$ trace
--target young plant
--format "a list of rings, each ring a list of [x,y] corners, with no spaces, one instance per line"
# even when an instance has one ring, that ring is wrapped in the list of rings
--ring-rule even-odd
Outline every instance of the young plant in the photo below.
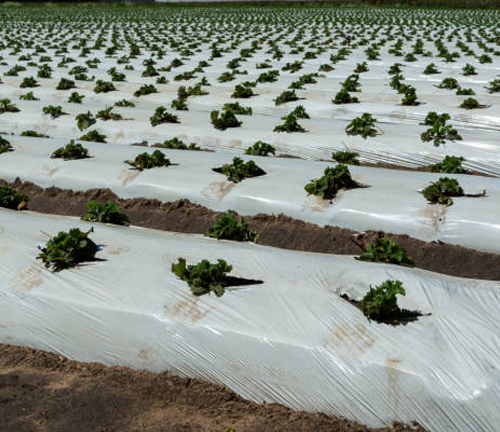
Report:
[[[108,120],[112,120],[116,121],[118,120],[122,120],[123,118],[121,114],[115,113],[112,112],[113,108],[114,107],[111,107],[101,110],[96,114],[96,118],[106,121]]]
[[[45,115],[50,115],[52,119],[58,118],[62,115],[67,114],[65,113],[64,113],[61,106],[57,106],[49,105],[50,106],[43,107],[42,110]]]
[[[435,146],[445,143],[445,140],[449,140],[453,141],[463,139],[451,125],[447,125],[446,123],[450,118],[449,114],[445,113],[441,114],[437,114],[436,112],[429,112],[426,117],[422,125],[429,125],[432,127],[421,134],[422,141],[426,142],[433,141]]]
[[[332,158],[337,162],[342,164],[353,165],[360,165],[360,161],[356,158],[359,157],[359,153],[355,152],[345,151],[339,151],[337,152],[332,153]]]
[[[290,114],[298,118],[306,119],[310,119],[310,117],[308,113],[307,113],[305,109],[302,105],[297,105],[290,113]]]
[[[278,106],[284,103],[298,100],[299,99],[295,92],[295,90],[288,90],[283,92],[274,100],[275,102],[275,106]]]
[[[14,151],[14,148],[11,146],[10,142],[1,136],[0,137],[0,154],[8,152]]]
[[[346,133],[349,135],[361,135],[361,137],[365,139],[369,137],[373,137],[381,133],[375,126],[377,120],[373,118],[371,114],[367,113],[363,113],[362,116],[354,119],[352,121],[345,129]]]
[[[462,68],[462,72],[464,76],[475,75],[477,75],[476,70],[474,66],[469,64],[467,64]]]
[[[29,198],[24,194],[20,193],[16,193],[10,186],[6,185],[2,185],[0,188],[0,207],[16,210],[21,210],[25,208],[29,200]]]
[[[119,212],[118,208],[116,203],[112,201],[108,201],[107,203],[100,203],[92,200],[86,204],[87,209],[88,209],[87,213],[80,218],[85,221],[92,222],[110,223],[112,224],[123,225],[129,222],[129,218],[124,214]]]
[[[335,97],[332,101],[332,103],[337,104],[359,103],[359,100],[357,97],[351,96],[349,92],[344,88],[342,88],[335,96]]]
[[[296,132],[306,132],[306,130],[298,123],[297,118],[293,113],[291,113],[281,119],[285,120],[286,121],[282,124],[276,126],[273,131],[276,132],[285,132],[289,133]]]
[[[231,163],[224,164],[221,168],[215,168],[214,171],[219,172],[227,176],[229,181],[236,183],[238,183],[247,178],[250,178],[264,175],[267,173],[256,165],[254,161],[250,160],[245,163],[241,158],[235,157]]]
[[[75,118],[77,122],[77,126],[81,132],[82,131],[88,128],[97,122],[89,110],[87,113],[82,113],[78,114]]]
[[[27,93],[20,96],[19,98],[20,100],[29,101],[36,101],[40,100],[40,99],[36,97],[33,93],[31,91]]]
[[[112,82],[108,82],[101,80],[97,80],[96,83],[94,90],[95,93],[107,93],[113,91],[117,90]]]
[[[85,97],[85,95],[81,95],[77,92],[72,92],[68,99],[68,103],[74,103],[81,104],[83,100]]]
[[[246,149],[245,154],[249,155],[262,156],[268,156],[268,154],[276,155],[275,154],[276,148],[271,145],[262,141],[258,141]]]
[[[180,122],[177,116],[168,112],[166,108],[162,106],[156,108],[155,112],[151,118],[150,116],[150,122],[153,127],[155,127],[161,124],[166,123],[180,123]]]
[[[467,88],[463,88],[461,87],[456,91],[456,95],[474,95],[476,94],[473,89]]]
[[[21,133],[21,136],[29,137],[42,138],[49,138],[49,136],[41,133],[39,133],[33,130],[26,130]]]
[[[376,321],[387,322],[399,317],[403,311],[397,306],[397,295],[406,295],[402,282],[393,280],[388,280],[373,289],[371,286],[369,291],[360,302],[361,309],[366,317]]]
[[[178,99],[180,98],[172,100],[171,104],[171,108],[178,110],[187,111],[188,109],[187,102],[186,104],[186,99]]]
[[[8,99],[0,99],[0,114],[2,114],[8,112],[9,112],[13,113],[21,111]]]
[[[71,140],[69,144],[64,147],[59,148],[52,153],[51,158],[59,158],[65,160],[75,160],[89,158],[88,150],[80,144],[75,144],[75,140]]]
[[[358,257],[359,260],[366,261],[400,265],[414,267],[415,265],[414,261],[409,257],[405,249],[400,247],[397,243],[385,237],[380,237],[366,248],[365,252]]]
[[[95,130],[92,130],[87,133],[79,138],[79,140],[84,141],[106,143],[106,136],[102,134]]]
[[[447,90],[455,89],[459,87],[457,80],[453,78],[446,78],[441,81],[441,82],[437,87],[441,89],[449,89]]]
[[[61,79],[56,88],[58,90],[68,90],[72,89],[76,87],[75,82],[66,78],[61,78]]]
[[[485,86],[485,89],[488,90],[489,93],[495,93],[500,92],[500,79],[495,79],[489,82],[489,86]]]
[[[305,186],[305,189],[308,194],[319,196],[326,200],[330,200],[336,197],[339,190],[346,190],[361,187],[356,181],[352,179],[351,175],[347,166],[342,164],[340,164],[335,167],[328,167],[326,168],[322,177],[318,179],[317,178],[313,180]]]
[[[232,110],[225,110],[221,112],[217,110],[213,110],[210,115],[211,121],[215,128],[219,130],[224,130],[230,128],[239,127],[243,122],[239,121]]]
[[[207,260],[203,260],[195,265],[187,265],[185,258],[179,258],[177,263],[173,263],[171,269],[173,273],[188,284],[193,294],[197,296],[214,292],[218,298],[222,296],[227,285],[227,274],[231,272],[233,267],[227,264],[226,260],[219,259],[216,264],[212,264]]]
[[[180,140],[176,137],[173,138],[165,141],[161,144],[156,147],[158,147],[171,149],[184,150],[201,150],[201,148],[199,147],[194,143],[189,144],[189,146],[185,144],[182,140]]]
[[[447,177],[441,177],[438,181],[434,182],[426,188],[422,190],[422,193],[429,203],[434,204],[440,204],[444,205],[449,206],[453,204],[452,197],[459,197],[465,195],[463,190],[456,179],[451,179]]]
[[[159,150],[155,150],[152,154],[145,152],[138,155],[136,157],[133,161],[127,160],[124,162],[136,169],[141,171],[145,169],[151,169],[157,167],[167,167],[173,164],[166,158],[165,154]]]
[[[138,90],[134,92],[134,96],[137,97],[138,97],[155,93],[158,93],[158,91],[154,85],[150,85],[146,84],[142,86],[138,89]]]
[[[253,96],[255,96],[255,94],[250,86],[245,86],[241,84],[235,85],[235,89],[231,96],[233,98],[249,98]]]
[[[440,162],[429,166],[432,172],[442,173],[457,174],[467,174],[470,172],[461,166],[466,159],[462,157],[450,156],[445,156],[445,158]]]
[[[421,103],[417,101],[416,89],[412,86],[408,85],[406,85],[404,89],[404,97],[403,97],[401,102],[403,106],[416,106],[420,104]]]
[[[135,107],[135,104],[129,100],[123,99],[122,100],[115,103],[115,106],[118,107]]]
[[[93,231],[92,227],[88,232],[82,232],[79,228],[69,229],[69,232],[60,232],[46,243],[45,247],[39,247],[40,253],[36,259],[41,259],[44,263],[46,268],[54,272],[58,272],[64,269],[74,267],[80,263],[95,260],[95,256],[99,249],[97,245],[87,236]]]
[[[239,221],[231,212],[226,212],[216,219],[214,224],[205,235],[219,240],[222,239],[238,241],[245,241],[256,242],[259,235],[258,233],[249,229],[247,223],[242,216]]]
[[[222,108],[223,111],[231,111],[235,114],[242,115],[252,115],[252,108],[250,107],[244,107],[239,104],[239,102],[235,102],[237,103],[225,103]]]
[[[440,71],[439,71],[434,63],[430,63],[424,70],[423,73],[426,75],[436,74],[440,74]]]
[[[486,105],[480,104],[476,99],[472,98],[467,98],[460,104],[460,108],[469,109],[473,109],[486,108]]]

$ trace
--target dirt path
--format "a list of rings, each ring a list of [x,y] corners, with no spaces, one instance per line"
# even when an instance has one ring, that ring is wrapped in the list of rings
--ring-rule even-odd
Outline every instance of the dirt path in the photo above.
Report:
[[[95,363],[77,363],[58,355],[36,350],[0,344],[0,430],[6,432],[222,432],[230,426],[237,432],[402,432],[406,431],[425,432],[422,428],[413,429],[399,425],[392,428],[369,429],[354,423],[322,415],[296,412],[275,404],[255,404],[247,401],[225,388],[197,380],[184,379],[164,373],[157,374],[120,367],[108,367]]]
[[[119,209],[129,217],[133,225],[149,228],[188,233],[205,233],[213,223],[219,214],[205,207],[184,200],[168,203],[162,203],[158,200],[142,198],[134,199],[120,199],[108,189],[96,189],[82,192],[53,188],[43,189],[31,183],[18,181],[9,184],[17,191],[24,193],[30,198],[28,209],[38,212],[63,215],[80,216],[86,212],[85,204],[91,200],[103,202],[110,200],[117,202]],[[257,243],[293,250],[350,255],[359,255],[362,250],[351,240],[356,231],[335,227],[322,227],[281,215],[273,216],[262,214],[246,218],[251,228],[261,234]],[[500,255],[483,252],[458,246],[417,240],[406,235],[398,235],[386,234],[406,250],[418,268],[448,275],[489,280],[500,280]],[[371,242],[377,233],[367,231],[367,240]],[[0,184],[6,183],[0,180]]]

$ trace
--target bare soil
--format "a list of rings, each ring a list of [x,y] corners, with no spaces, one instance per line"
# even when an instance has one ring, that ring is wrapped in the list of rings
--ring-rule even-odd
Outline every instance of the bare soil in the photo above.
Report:
[[[81,363],[69,360],[59,355],[32,349],[0,344],[0,430],[7,432],[222,432],[230,427],[239,432],[427,432],[417,425],[412,428],[401,425],[380,429],[370,429],[352,422],[320,414],[297,412],[276,404],[258,404],[247,401],[226,388],[198,380],[175,377],[166,372],[157,374],[120,367],[109,367],[96,363]]]
[[[16,191],[24,193],[30,198],[28,209],[36,212],[63,215],[80,216],[86,212],[85,204],[91,200],[102,202],[113,200],[118,204],[119,209],[129,217],[133,225],[149,228],[188,233],[205,233],[220,214],[202,206],[194,204],[185,199],[167,203],[152,199],[141,198],[133,199],[121,199],[108,189],[95,189],[82,192],[55,188],[43,188],[28,182],[18,180],[10,184]],[[348,255],[360,255],[361,249],[353,240],[356,231],[330,226],[322,227],[282,215],[275,216],[259,214],[245,217],[251,229],[260,233],[257,243],[287,249],[314,252]],[[384,234],[407,250],[408,254],[416,263],[416,267],[435,272],[455,276],[488,280],[500,280],[500,255],[437,242],[426,242],[404,235]],[[366,231],[366,241],[371,242],[381,233]],[[0,180],[0,184],[7,183]]]

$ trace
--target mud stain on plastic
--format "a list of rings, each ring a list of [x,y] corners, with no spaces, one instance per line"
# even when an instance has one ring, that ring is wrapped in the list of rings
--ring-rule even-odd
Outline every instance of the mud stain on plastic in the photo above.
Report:
[[[226,195],[228,195],[235,186],[235,183],[226,181],[218,181],[216,182],[212,182],[205,188],[201,191],[202,195],[209,197],[214,197],[218,199],[218,200],[222,200]]]
[[[149,354],[148,350],[143,349],[141,350],[140,350],[138,354],[138,358],[142,359],[143,360],[148,360],[149,358]]]
[[[439,232],[443,224],[445,223],[446,215],[448,207],[443,205],[437,204],[429,204],[424,208],[417,211],[416,214],[418,217],[426,219],[430,221],[434,231]]]
[[[21,271],[15,276],[13,280],[14,284],[19,286],[28,291],[33,289],[37,287],[43,283],[43,274],[42,276],[43,269],[40,263],[34,262]]]
[[[330,341],[336,346],[357,354],[361,354],[368,349],[373,346],[376,341],[375,337],[371,331],[362,323],[359,323],[354,325],[350,324],[344,324],[337,326],[333,329],[333,337]]]
[[[387,380],[389,389],[388,400],[391,408],[393,409],[394,413],[399,412],[399,402],[400,398],[399,391],[400,393],[399,384],[399,373],[398,366],[402,361],[401,359],[391,358],[387,355],[385,363],[387,375]]]
[[[42,165],[41,168],[42,171],[47,174],[51,177],[58,171],[59,171],[59,168],[57,167],[45,165]]]
[[[127,169],[123,169],[119,174],[117,178],[117,180],[121,181],[123,185],[127,185],[130,181],[134,180],[141,172],[140,170]]]
[[[129,246],[125,245],[117,245],[112,247],[106,250],[111,255],[119,255],[119,254],[128,252],[132,249]]]
[[[230,141],[229,146],[229,147],[234,148],[240,148],[242,146],[242,142],[243,141],[234,139]]]
[[[305,200],[303,204],[301,209],[302,211],[323,212],[327,211],[330,206],[331,202],[318,196],[312,195],[308,195]],[[339,198],[340,192],[335,199],[336,200]]]
[[[198,306],[199,297],[193,297],[186,300],[182,300],[174,303],[170,310],[171,314],[178,317],[183,318],[187,318],[193,324],[205,317],[208,313],[210,309],[203,310]]]

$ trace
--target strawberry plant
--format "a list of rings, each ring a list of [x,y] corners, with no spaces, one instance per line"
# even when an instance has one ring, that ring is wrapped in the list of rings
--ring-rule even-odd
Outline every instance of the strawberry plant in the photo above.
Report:
[[[108,107],[108,108],[101,110],[96,114],[96,118],[106,121],[107,120],[113,120],[118,121],[116,120],[121,120],[124,118],[120,115],[122,114],[114,113],[112,112],[113,108],[114,107]]]
[[[328,167],[326,168],[322,177],[318,179],[313,180],[305,186],[305,189],[308,194],[319,196],[326,200],[330,200],[336,197],[339,190],[346,190],[361,187],[356,181],[352,179],[351,175],[347,166],[342,164],[340,164],[335,167]]]
[[[475,67],[469,64],[467,64],[462,68],[462,72],[464,76],[474,75],[478,75],[477,74]]]
[[[83,100],[85,97],[85,95],[81,95],[77,92],[72,92],[68,99],[68,103],[74,103],[81,104]]]
[[[445,124],[450,118],[449,114],[445,113],[441,114],[437,114],[436,112],[429,112],[426,117],[422,125],[429,125],[433,126],[421,134],[422,141],[426,142],[433,141],[435,146],[442,144],[447,140],[455,141],[456,140],[460,140],[463,138],[457,133],[459,132],[450,125]]]
[[[112,82],[108,82],[101,80],[97,80],[94,88],[94,92],[97,93],[107,93],[113,91],[117,90]]]
[[[115,103],[115,106],[118,107],[135,107],[135,104],[132,102],[128,100],[124,99],[121,100]]]
[[[68,90],[72,89],[76,87],[75,82],[66,78],[61,78],[56,89],[59,90]]]
[[[88,232],[82,232],[79,228],[69,229],[69,232],[60,232],[46,243],[45,247],[39,247],[41,252],[36,259],[41,259],[44,263],[45,267],[54,272],[58,272],[64,269],[74,267],[80,263],[95,260],[95,256],[99,249],[97,245],[89,238],[89,234],[93,231],[92,227]]]
[[[367,113],[363,113],[362,116],[354,119],[352,121],[345,129],[346,133],[349,135],[361,135],[361,137],[365,139],[369,137],[373,137],[381,133],[375,126],[376,121],[371,114]]]
[[[441,89],[449,89],[447,90],[455,89],[459,87],[457,80],[453,78],[446,78],[441,81],[441,82],[437,87]]]
[[[297,118],[310,119],[310,117],[303,106],[301,105],[298,105],[289,113]],[[283,118],[281,119],[285,119],[287,118]]]
[[[56,106],[50,105],[42,108],[42,112],[46,115],[50,115],[52,119],[58,118],[62,115],[67,114],[65,113],[64,113],[61,106]]]
[[[368,245],[365,251],[357,259],[364,261],[392,264],[414,267],[415,265],[414,261],[409,257],[405,249],[400,247],[397,243],[385,237],[380,237],[373,243]]]
[[[467,98],[460,104],[460,108],[469,109],[475,109],[482,108],[486,108],[486,105],[483,105],[479,103],[476,99],[472,98]]]
[[[156,147],[158,147],[171,149],[184,150],[201,150],[201,148],[199,147],[194,143],[189,144],[189,146],[184,143],[183,141],[175,137],[169,140],[166,140],[161,144]]]
[[[284,132],[288,133],[297,132],[306,132],[306,130],[298,123],[297,118],[294,114],[291,113],[281,119],[285,120],[285,121],[282,125],[278,125],[272,130],[275,132]]]
[[[8,99],[0,99],[0,114],[8,112],[12,112],[13,113],[21,111]]]
[[[449,206],[453,204],[452,197],[459,197],[464,196],[464,192],[456,179],[451,179],[447,177],[441,177],[438,181],[431,183],[431,185],[423,189],[422,193],[429,203],[436,204],[440,204],[444,205]]]
[[[488,90],[489,93],[495,93],[500,92],[500,79],[495,79],[489,82],[489,86],[485,86],[485,89]]]
[[[77,122],[77,127],[78,127],[80,131],[86,129],[96,123],[96,121],[90,111],[86,112],[88,113],[82,113],[77,115],[75,118]]]
[[[351,74],[342,84],[342,89],[348,92],[359,92],[360,83],[359,82],[359,75],[355,74]]]
[[[37,80],[33,77],[25,77],[21,83],[20,86],[20,88],[31,88],[38,87],[39,84],[38,84]]]
[[[123,225],[129,222],[129,218],[124,214],[119,212],[118,208],[116,203],[112,201],[108,201],[107,203],[100,203],[92,200],[86,204],[87,209],[88,209],[87,213],[80,218],[85,221],[92,222],[110,223],[112,224]]]
[[[216,219],[214,224],[205,235],[219,240],[223,239],[227,240],[256,242],[259,235],[258,233],[249,229],[247,223],[242,216],[239,221],[232,213],[226,212]]]
[[[397,306],[397,295],[405,295],[406,293],[401,281],[388,280],[373,289],[371,286],[369,291],[360,302],[361,309],[366,317],[373,320],[383,322],[390,322],[401,315],[403,311]]]
[[[258,141],[246,149],[245,154],[249,155],[262,156],[268,156],[268,154],[276,155],[275,154],[276,148],[271,145],[262,141]]]
[[[241,84],[235,85],[235,89],[231,96],[233,98],[249,98],[253,96],[255,96],[255,94],[250,86],[245,86]]]
[[[0,188],[0,207],[16,210],[21,210],[25,208],[29,200],[27,196],[21,193],[16,193],[10,186],[6,185],[2,185]]]
[[[284,103],[298,100],[299,99],[294,90],[288,91],[290,90],[288,90],[283,92],[274,100],[275,102],[275,106],[278,106]]]
[[[250,160],[245,163],[241,158],[235,157],[231,163],[225,163],[222,167],[213,169],[215,171],[221,173],[227,176],[229,181],[236,183],[238,183],[247,178],[250,178],[264,175],[267,173],[256,165],[254,161]]]
[[[335,104],[341,104],[356,103],[360,102],[358,98],[350,95],[350,94],[346,89],[342,88],[337,94],[336,92],[335,98],[331,101]]]
[[[14,151],[14,148],[11,146],[10,142],[1,136],[0,137],[0,154],[8,152]]]
[[[65,160],[76,160],[80,159],[89,158],[88,150],[80,144],[75,144],[75,140],[71,140],[69,144],[64,147],[59,148],[52,153],[51,158],[59,158]]]
[[[29,91],[31,92],[25,93],[27,94],[20,95],[19,99],[21,100],[28,101],[36,101],[40,100],[40,99],[36,97],[33,93],[33,92]]]
[[[475,95],[475,91],[469,88],[460,88],[456,90],[456,95]]]
[[[79,140],[84,141],[106,143],[106,136],[102,134],[95,130],[92,130],[87,133],[79,138]]]
[[[434,63],[430,63],[424,70],[423,73],[426,75],[436,74],[440,74],[440,71],[439,71]]]
[[[228,282],[227,274],[231,272],[233,268],[225,260],[219,259],[216,264],[212,264],[207,260],[203,260],[195,265],[187,265],[185,258],[179,258],[177,263],[173,263],[171,269],[173,273],[188,284],[193,294],[197,296],[214,292],[218,298],[223,295]]]
[[[416,90],[413,86],[407,85],[404,88],[404,96],[402,99],[401,104],[404,106],[415,106],[421,104],[417,100]]]
[[[173,164],[166,158],[165,154],[159,150],[155,150],[152,154],[145,152],[138,155],[136,157],[133,161],[127,160],[124,162],[127,164],[138,170],[150,169],[157,167],[167,167]]]
[[[213,110],[210,116],[211,122],[217,130],[225,130],[229,128],[239,127],[242,123],[242,122],[238,120],[232,110],[225,110],[221,112],[217,110]]]
[[[171,108],[178,110],[187,111],[188,109],[187,102],[186,104],[186,99],[173,99],[171,103]]]
[[[337,162],[342,164],[355,165],[359,165],[360,161],[356,158],[359,157],[359,153],[355,152],[345,151],[339,151],[337,152],[332,153],[332,158]]]
[[[162,106],[160,106],[156,108],[155,112],[151,118],[150,116],[150,122],[153,127],[157,126],[164,123],[180,123],[178,116],[175,115],[168,112],[166,108]]]
[[[49,136],[41,133],[39,133],[33,130],[26,130],[21,133],[21,136],[31,137],[42,138],[49,138]]]
[[[432,172],[444,173],[457,174],[466,174],[470,172],[461,166],[466,159],[462,157],[449,156],[445,156],[445,158],[440,162],[429,166]]]
[[[138,97],[155,93],[158,93],[158,91],[154,85],[144,84],[146,85],[141,86],[138,90],[134,92],[134,96],[137,97]]]
[[[252,108],[250,107],[244,107],[239,104],[239,102],[235,102],[237,103],[225,103],[222,108],[223,111],[231,111],[235,114],[242,115],[252,115]]]

